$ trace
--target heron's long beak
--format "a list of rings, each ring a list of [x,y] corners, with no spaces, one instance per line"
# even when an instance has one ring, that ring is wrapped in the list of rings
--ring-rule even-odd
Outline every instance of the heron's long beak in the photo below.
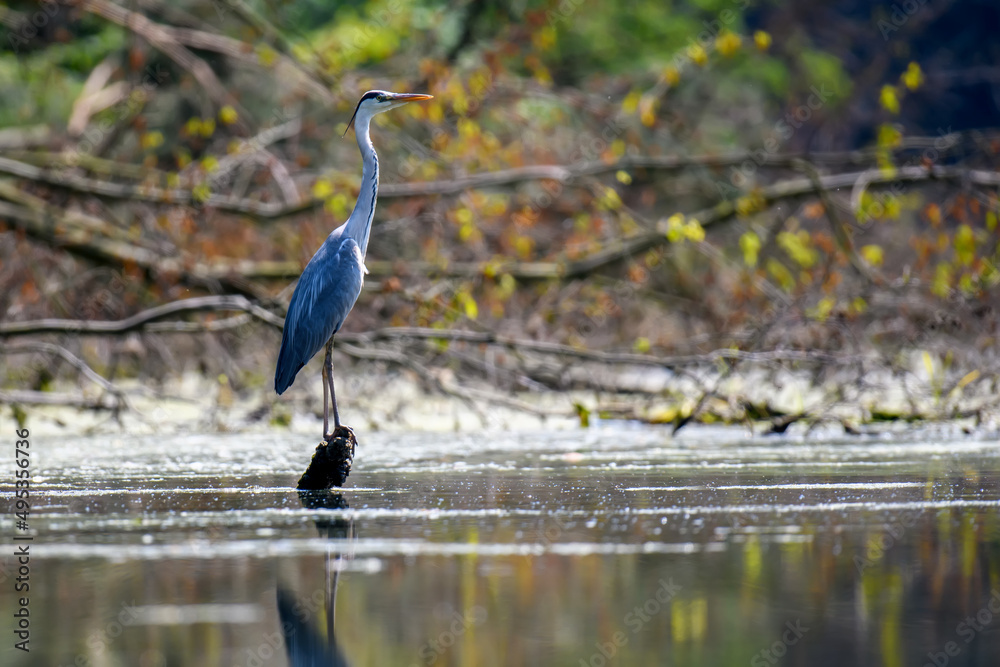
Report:
[[[433,99],[433,95],[410,93],[398,93],[392,95],[391,99],[395,102],[409,102]]]

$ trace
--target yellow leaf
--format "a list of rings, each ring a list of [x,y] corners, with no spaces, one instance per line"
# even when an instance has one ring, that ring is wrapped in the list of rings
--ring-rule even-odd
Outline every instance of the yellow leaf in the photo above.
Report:
[[[900,109],[900,105],[896,88],[894,86],[886,84],[882,88],[880,94],[880,105],[891,113],[894,114],[898,114]]]
[[[207,138],[212,136],[216,128],[214,119],[211,118],[202,120],[200,127],[200,132],[202,136]]]
[[[333,193],[333,188],[329,181],[325,179],[318,179],[313,186],[312,192],[315,199],[325,199]]]
[[[740,237],[739,244],[743,254],[745,263],[750,267],[755,267],[758,261],[758,253],[762,244],[758,235],[752,231],[747,231]]]
[[[938,296],[944,298],[949,297],[952,280],[952,268],[946,263],[941,263],[937,265],[931,287],[931,291]]]
[[[606,187],[603,196],[597,201],[599,208],[606,210],[618,210],[623,204],[617,192],[612,188]]]
[[[933,360],[931,356],[928,351],[923,351],[921,358],[928,375],[931,380],[934,376],[934,365]]]
[[[729,57],[736,53],[741,48],[741,40],[740,36],[728,30],[723,30],[716,39],[715,43],[715,47],[718,52],[725,57]]]
[[[473,217],[472,211],[467,208],[463,207],[458,209],[455,213],[455,217],[458,222],[463,225],[471,224]]]
[[[703,66],[707,61],[707,53],[703,47],[699,44],[691,44],[687,50],[687,54],[696,65]]]
[[[820,300],[812,311],[811,316],[820,321],[825,321],[835,306],[835,299],[829,297],[825,297]]]
[[[685,223],[684,228],[684,236],[689,240],[696,242],[702,242],[705,238],[705,232],[700,222],[696,219],[692,218]]]
[[[622,111],[626,114],[632,114],[637,110],[641,99],[641,92],[634,90],[627,94],[622,103]]]
[[[973,370],[961,378],[957,384],[957,388],[961,389],[965,387],[979,378],[981,374],[979,370]]]
[[[672,65],[667,67],[666,67],[663,73],[663,77],[670,86],[676,86],[680,81],[680,72],[677,67]]]
[[[259,44],[256,49],[258,60],[264,67],[269,67],[275,63],[278,57],[278,53],[271,47],[265,44]]]
[[[553,25],[547,25],[533,35],[532,40],[533,44],[538,51],[546,51],[552,48],[555,44],[557,40],[557,31]]]
[[[881,246],[872,244],[864,246],[860,249],[861,256],[870,264],[876,266],[882,265],[884,257],[884,253]]]
[[[877,134],[877,145],[882,148],[892,148],[900,145],[902,141],[902,134],[898,127],[890,124],[883,124],[879,126]]]
[[[219,112],[219,118],[222,123],[228,125],[232,125],[238,121],[238,114],[234,108],[229,105],[224,105]]]
[[[764,51],[768,50],[772,43],[772,38],[770,34],[764,31],[759,30],[754,33],[754,39],[756,47],[761,51]]]
[[[773,257],[767,259],[767,270],[778,282],[781,288],[789,292],[795,287],[795,281],[794,277],[788,269],[779,261]]]
[[[915,90],[920,87],[924,80],[924,77],[920,67],[916,62],[910,62],[906,71],[901,75],[900,80],[909,90]]]
[[[475,300],[469,295],[465,294],[462,299],[464,312],[467,317],[474,320],[478,317],[478,307]]]
[[[680,241],[684,236],[684,216],[678,212],[666,219],[667,227],[666,235],[669,241],[673,243]]]
[[[973,262],[975,258],[976,242],[973,230],[968,224],[963,224],[958,227],[955,235],[953,243],[957,260],[964,266],[970,266]]]
[[[649,340],[645,337],[640,337],[635,340],[633,346],[633,350],[639,353],[647,353],[651,349],[651,345]]]
[[[640,101],[639,107],[640,111],[640,121],[647,127],[651,127],[655,124],[656,118],[656,108],[658,103],[656,99],[644,96]]]
[[[804,268],[809,268],[815,264],[818,260],[818,253],[812,246],[812,242],[809,233],[805,230],[800,230],[796,232],[780,232],[777,236],[777,242],[795,262]]]
[[[159,131],[145,132],[141,137],[141,147],[148,150],[156,148],[163,144],[164,140],[163,134]]]
[[[192,196],[197,202],[202,203],[208,200],[211,195],[211,190],[208,184],[203,182],[193,188],[192,192]]]
[[[628,185],[632,183],[632,178],[629,173],[623,170],[616,171],[616,179],[623,184]]]

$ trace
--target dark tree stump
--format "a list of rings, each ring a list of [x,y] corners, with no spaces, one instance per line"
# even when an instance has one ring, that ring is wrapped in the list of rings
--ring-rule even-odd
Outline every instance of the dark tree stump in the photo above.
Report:
[[[357,444],[356,438],[351,428],[343,425],[336,429],[329,439],[319,444],[307,469],[298,482],[297,488],[301,490],[321,490],[343,486],[351,470],[354,455]]]

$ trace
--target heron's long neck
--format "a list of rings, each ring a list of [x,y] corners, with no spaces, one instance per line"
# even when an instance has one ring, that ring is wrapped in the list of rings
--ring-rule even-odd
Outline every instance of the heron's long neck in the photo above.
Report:
[[[357,141],[363,160],[362,182],[357,202],[345,226],[343,236],[352,238],[359,244],[363,258],[366,254],[376,202],[378,187],[379,172],[377,156],[370,138],[369,130],[370,118],[366,118],[362,121],[356,123],[356,133]]]

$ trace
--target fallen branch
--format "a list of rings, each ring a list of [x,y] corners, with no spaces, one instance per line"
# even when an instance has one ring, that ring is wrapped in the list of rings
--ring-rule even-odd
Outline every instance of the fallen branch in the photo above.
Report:
[[[812,351],[782,350],[755,352],[724,348],[709,353],[660,357],[646,354],[589,350],[559,343],[515,338],[489,331],[448,330],[414,327],[390,327],[367,332],[342,332],[337,334],[337,343],[365,347],[364,357],[396,362],[395,353],[372,349],[377,342],[408,340],[438,340],[500,346],[515,350],[562,356],[614,365],[632,365],[668,368],[702,364],[713,364],[721,360],[733,360],[763,363],[798,362],[847,364],[862,360],[859,355],[841,355]],[[159,324],[159,331],[193,331],[183,322],[163,322],[168,318],[183,313],[213,311],[242,311],[280,331],[284,319],[241,295],[214,295],[175,301],[142,311],[122,320],[108,321],[53,319],[0,323],[0,339],[52,333],[102,335],[122,335]],[[244,325],[246,320],[233,321],[230,328]]]
[[[4,218],[23,230],[30,236],[55,247],[96,262],[117,267],[128,266],[138,267],[151,277],[164,276],[176,276],[182,283],[215,291],[221,288],[255,298],[263,296],[253,284],[230,268],[217,267],[208,273],[204,273],[203,267],[189,260],[163,257],[151,250],[113,239],[97,237],[91,232],[77,226],[71,214],[65,211],[37,210],[0,201],[0,218]]]
[[[94,410],[108,410],[113,411],[118,410],[120,406],[114,401],[102,396],[96,399],[88,399],[81,396],[49,392],[44,392],[24,390],[0,390],[0,404],[7,405],[52,405]]]
[[[568,183],[579,178],[632,169],[651,169],[677,171],[696,166],[718,167],[738,165],[754,158],[752,152],[720,156],[668,157],[628,157],[615,162],[583,162],[572,165],[538,165],[488,172],[449,180],[381,185],[378,194],[383,198],[403,198],[458,194],[471,189],[509,186],[531,181],[546,180]],[[262,220],[282,218],[310,211],[323,206],[324,200],[312,198],[293,205],[247,199],[214,193],[198,198],[191,189],[162,187],[144,184],[123,184],[47,170],[14,159],[0,157],[0,172],[101,197],[177,205],[203,206],[227,212],[248,215]],[[823,177],[824,188],[852,186],[862,177],[871,178],[867,182],[874,185],[925,180],[961,180],[967,176],[972,182],[994,186],[999,178],[995,172],[947,167],[931,167],[912,166],[893,170],[853,172]],[[779,198],[786,187],[789,195],[815,191],[807,179],[781,182],[763,190]],[[801,155],[774,154],[761,158],[765,164],[788,166],[801,159]],[[829,162],[836,154],[848,162],[864,152],[852,152],[826,155]],[[822,155],[808,157],[815,162],[823,161]]]
[[[52,333],[85,334],[111,334],[122,335],[144,328],[148,325],[182,313],[205,311],[243,311],[264,322],[279,329],[283,328],[283,319],[240,295],[219,295],[198,297],[172,302],[142,311],[125,319],[114,321],[47,319],[9,323],[0,323],[0,338],[5,338]]]

